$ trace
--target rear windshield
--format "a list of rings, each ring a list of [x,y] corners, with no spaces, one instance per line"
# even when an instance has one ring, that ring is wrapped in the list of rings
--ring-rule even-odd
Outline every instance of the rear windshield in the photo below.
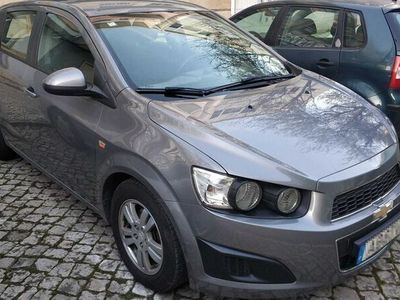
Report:
[[[208,12],[168,12],[144,13],[106,16],[93,18],[92,22],[107,45],[125,76],[134,88],[157,89],[174,86],[179,87],[202,89],[212,88],[240,81],[255,76],[267,76],[276,77],[289,75],[290,71],[276,55],[247,36],[223,19]]]

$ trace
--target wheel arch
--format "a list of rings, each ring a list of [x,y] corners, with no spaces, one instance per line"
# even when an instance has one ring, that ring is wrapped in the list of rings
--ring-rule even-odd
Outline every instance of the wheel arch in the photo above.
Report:
[[[110,220],[110,215],[112,199],[113,196],[115,191],[120,184],[127,180],[134,177],[131,176],[131,175],[124,172],[116,172],[107,177],[106,179],[102,186],[101,198],[102,206],[105,216],[107,220]]]
[[[111,158],[104,160],[98,170],[98,207],[102,208],[104,218],[109,222],[109,209],[107,213],[105,207],[111,206],[113,193],[120,183],[131,178],[142,184],[154,195],[160,199],[171,222],[174,228],[181,246],[185,259],[188,272],[189,281],[193,284],[191,273],[202,268],[199,251],[197,247],[197,243],[192,231],[191,227],[182,210],[177,197],[167,181],[151,163],[134,155],[122,154],[124,155],[116,155]],[[190,260],[188,257],[198,256],[198,260]]]
[[[134,179],[144,186],[153,194],[163,201],[177,201],[177,197],[173,192],[166,179],[148,162],[138,157],[125,155],[116,155],[111,159],[107,159],[99,169],[99,185],[97,193],[98,195],[98,204],[102,209],[107,220],[109,220],[109,216],[112,198],[116,188],[123,182],[129,179]]]

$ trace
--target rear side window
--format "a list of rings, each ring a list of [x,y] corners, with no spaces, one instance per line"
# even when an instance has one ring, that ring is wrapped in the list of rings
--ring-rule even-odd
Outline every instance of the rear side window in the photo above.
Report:
[[[399,51],[400,49],[400,12],[398,11],[392,11],[386,14],[386,18],[387,20],[394,39],[394,41],[396,45],[396,50]]]
[[[365,28],[362,17],[359,13],[355,12],[345,12],[345,19],[344,42],[344,48],[361,48],[365,45],[366,41]]]
[[[75,67],[81,70],[88,82],[93,82],[94,72],[94,59],[78,28],[71,22],[65,18],[54,14],[48,14],[43,32],[42,33],[40,40],[38,55],[38,65],[41,70],[47,73],[51,73],[64,68],[71,67]]]
[[[280,46],[289,47],[316,48],[332,48],[337,31],[337,27],[339,16],[339,10],[316,8],[308,8],[290,8],[283,26],[283,31],[278,37]]]
[[[266,8],[259,9],[244,17],[238,20],[236,23],[240,28],[248,32],[249,32],[255,36],[260,39],[265,39],[268,32],[273,22],[277,16],[281,8],[282,7],[270,7]]]
[[[11,12],[6,14],[5,30],[4,31],[1,43],[1,47],[17,57],[22,59],[26,59],[28,54],[29,41],[32,33],[34,20],[36,13],[31,11],[25,11],[21,12]]]

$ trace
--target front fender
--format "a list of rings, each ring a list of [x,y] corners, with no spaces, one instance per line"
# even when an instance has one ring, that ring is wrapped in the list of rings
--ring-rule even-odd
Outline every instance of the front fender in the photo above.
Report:
[[[167,201],[177,201],[177,198],[172,189],[172,188],[160,172],[158,172],[156,168],[148,162],[138,156],[127,153],[115,153],[99,163],[97,172],[98,182],[96,190],[97,190],[97,206],[103,206],[103,201],[102,196],[104,185],[107,179],[114,174],[121,173],[125,174],[134,178],[143,184],[149,190],[155,194],[159,195],[162,200]]]
[[[177,234],[185,259],[190,283],[193,287],[194,282],[192,278],[196,275],[200,274],[203,267],[199,250],[197,246],[197,242],[190,225],[182,208],[178,197],[171,186],[163,175],[151,164],[140,157],[125,153],[117,153],[105,159],[99,166],[98,170],[97,207],[101,208],[102,215],[106,220],[106,214],[103,203],[103,188],[107,178],[117,173],[123,173],[134,178],[144,185],[147,189],[163,201],[163,206],[171,221]]]

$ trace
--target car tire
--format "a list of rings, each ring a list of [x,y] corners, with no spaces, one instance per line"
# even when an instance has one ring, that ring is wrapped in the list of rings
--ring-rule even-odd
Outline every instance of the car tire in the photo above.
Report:
[[[110,220],[117,245],[124,263],[137,281],[156,292],[168,292],[178,287],[187,281],[186,268],[182,251],[175,230],[171,221],[168,217],[164,205],[161,200],[150,192],[141,184],[135,180],[129,179],[119,185],[113,195]],[[142,219],[146,221],[141,222]]]
[[[10,148],[6,145],[2,132],[0,130],[0,160],[3,161],[7,161],[13,159],[17,157],[17,154]]]

